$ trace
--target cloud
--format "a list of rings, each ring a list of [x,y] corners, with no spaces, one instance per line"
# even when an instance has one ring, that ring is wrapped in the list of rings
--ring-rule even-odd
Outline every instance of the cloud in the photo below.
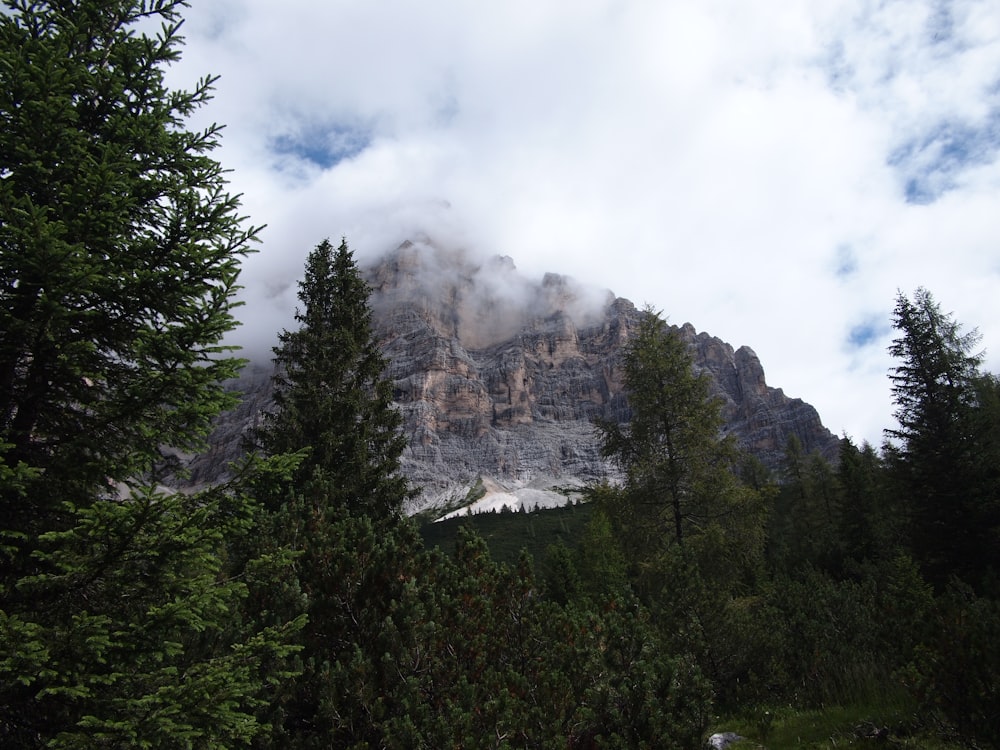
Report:
[[[1000,174],[1000,7],[992,0],[814,0],[750,0],[736,4],[719,0],[583,0],[570,6],[551,0],[478,4],[447,0],[404,2],[214,0],[189,9],[184,59],[170,71],[174,85],[188,85],[205,72],[221,73],[216,99],[197,117],[228,124],[219,156],[254,222],[267,223],[260,252],[246,262],[243,343],[255,342],[288,324],[305,255],[322,239],[345,237],[364,259],[422,234],[484,253],[511,255],[520,270],[537,279],[552,270],[663,310],[667,316],[758,352],[770,383],[815,405],[830,429],[877,442],[891,419],[887,325],[896,293],[925,286],[969,328],[979,326],[991,351],[986,366],[1000,371],[1000,224],[995,220]]]

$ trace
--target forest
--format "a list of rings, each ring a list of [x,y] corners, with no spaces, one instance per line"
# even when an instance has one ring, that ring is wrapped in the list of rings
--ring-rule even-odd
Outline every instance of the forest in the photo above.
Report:
[[[401,509],[415,491],[398,471],[405,443],[368,305],[369,290],[347,241],[320,241],[307,256],[293,328],[277,332],[275,397],[226,483],[190,494],[168,489],[180,456],[203,449],[213,419],[239,398],[224,387],[244,363],[223,339],[238,323],[239,265],[259,240],[213,155],[222,127],[187,130],[187,118],[211,100],[213,77],[184,92],[168,88],[163,70],[181,54],[182,0],[7,0],[0,21],[0,671],[0,747],[28,748],[701,748],[714,732],[739,735],[735,748],[831,747],[1000,748],[1000,380],[983,370],[978,337],[944,311],[927,288],[899,294],[894,301],[891,380],[896,422],[879,447],[844,439],[836,462],[805,452],[793,436],[779,472],[769,471],[723,435],[718,403],[678,335],[650,308],[620,361],[632,418],[625,424],[597,422],[593,439],[621,469],[622,483],[591,486],[584,505],[538,514],[521,549],[497,554],[488,524],[525,520],[515,513],[458,522],[434,539]]]

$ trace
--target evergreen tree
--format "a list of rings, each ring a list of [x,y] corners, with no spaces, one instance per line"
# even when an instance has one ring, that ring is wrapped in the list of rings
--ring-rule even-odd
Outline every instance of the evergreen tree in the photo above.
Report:
[[[402,740],[402,747],[689,747],[695,745],[704,730],[710,710],[710,688],[692,660],[670,657],[657,636],[650,613],[626,590],[558,603],[539,594],[526,553],[513,568],[491,560],[483,538],[461,531],[455,555],[430,566],[435,585],[428,588],[421,626],[423,669],[411,673],[416,690],[407,697],[412,707],[406,717],[422,730],[423,743]],[[394,718],[388,736],[402,738],[407,722]]]
[[[0,616],[0,736],[5,746],[26,747],[229,747],[246,744],[262,730],[256,714],[274,682],[290,676],[291,633],[302,623],[283,620],[261,627],[242,618],[250,578],[273,581],[287,564],[281,555],[252,561],[236,577],[221,553],[231,542],[252,535],[256,521],[253,502],[223,487],[195,495],[168,493],[144,487],[119,501],[105,501],[74,509],[68,528],[40,534],[33,551],[38,573],[20,576],[4,590]]]
[[[298,552],[296,585],[283,594],[276,592],[265,609],[285,611],[284,620],[307,612],[309,621],[300,636],[302,675],[288,684],[275,701],[274,731],[261,745],[289,747],[383,746],[385,725],[408,689],[405,663],[420,618],[419,589],[413,581],[419,569],[420,544],[413,526],[402,514],[403,504],[412,494],[398,468],[405,441],[400,432],[401,417],[392,402],[391,384],[385,377],[386,363],[374,334],[368,302],[370,291],[345,241],[335,249],[325,240],[309,254],[299,290],[298,330],[281,332],[275,352],[275,409],[265,416],[256,438],[269,455],[298,454],[303,459],[285,487],[272,488],[268,498],[279,543]]]
[[[275,410],[267,415],[258,436],[263,449],[271,454],[309,450],[297,473],[297,480],[327,481],[325,502],[376,518],[396,517],[412,493],[398,470],[405,439],[401,433],[402,417],[393,406],[391,382],[384,377],[387,365],[373,331],[369,301],[370,290],[344,240],[336,251],[328,241],[323,241],[309,255],[298,295],[303,306],[296,314],[299,329],[281,332],[275,352]]]
[[[608,422],[598,422],[602,440],[602,453],[617,460],[625,472],[630,499],[636,504],[645,506],[651,516],[662,516],[664,524],[656,533],[666,532],[675,543],[681,544],[694,525],[704,520],[707,509],[699,496],[702,466],[716,466],[728,457],[723,450],[730,445],[719,440],[722,421],[718,402],[711,398],[707,374],[695,375],[693,360],[684,343],[653,310],[648,309],[624,354],[624,381],[631,413],[630,422],[624,426]]]
[[[839,527],[841,492],[836,472],[818,452],[806,454],[798,437],[792,434],[787,440],[782,468],[783,482],[777,493],[769,522],[769,554],[777,571],[789,571],[807,564],[816,565],[828,571],[838,568],[841,557]]]
[[[219,342],[234,325],[232,313],[239,263],[256,231],[243,226],[236,197],[227,194],[221,166],[208,156],[218,143],[218,126],[196,133],[185,128],[186,117],[210,99],[211,77],[187,92],[166,87],[163,68],[178,58],[181,1],[73,0],[58,2],[7,0],[0,24],[0,419],[0,744],[15,747],[218,747],[246,743],[259,729],[254,712],[267,680],[280,678],[285,623],[258,629],[240,617],[247,585],[234,577],[223,551],[253,532],[255,504],[235,485],[187,497],[156,487],[166,451],[199,448],[212,418],[232,401],[219,384],[240,366]],[[161,20],[156,37],[136,32],[137,23]],[[257,573],[270,576],[270,561],[253,561]]]
[[[980,516],[983,533],[984,545],[982,565],[985,572],[984,581],[990,587],[984,591],[1000,601],[1000,377],[993,374],[983,374],[975,383],[977,408],[973,416],[973,430],[977,437],[979,460],[976,466],[973,491],[980,500],[977,511]]]
[[[624,382],[632,417],[627,425],[598,421],[603,454],[616,459],[624,473],[624,483],[618,499],[606,505],[625,539],[625,549],[632,555],[655,561],[667,546],[688,547],[688,554],[695,555],[703,572],[730,582],[752,567],[762,544],[760,495],[741,484],[734,473],[739,457],[732,439],[723,436],[720,402],[711,395],[708,375],[695,373],[692,357],[681,337],[649,308],[624,353]]]
[[[4,488],[0,515],[26,530],[46,528],[65,500],[86,502],[95,486],[133,478],[156,468],[164,446],[185,450],[199,447],[211,418],[231,402],[219,382],[236,374],[239,362],[223,355],[220,337],[234,326],[232,314],[239,262],[253,236],[238,216],[238,199],[226,193],[222,167],[208,155],[218,142],[218,126],[196,133],[183,128],[184,119],[209,99],[213,78],[202,79],[191,92],[167,89],[162,68],[179,57],[179,2],[80,0],[60,3],[7,0],[8,13],[0,15],[0,118],[0,212],[0,425],[5,466],[44,469],[43,491],[28,478],[24,494]],[[156,38],[133,33],[133,25],[152,16],[166,24]]]
[[[985,418],[990,400],[982,401],[984,379],[979,370],[981,355],[972,352],[979,338],[977,332],[962,333],[960,325],[944,313],[926,289],[918,289],[912,301],[902,294],[897,297],[893,323],[899,334],[888,351],[901,362],[890,372],[898,427],[885,432],[894,443],[887,447],[897,486],[909,511],[911,545],[915,556],[932,582],[941,584],[954,574],[977,586],[981,582],[991,559],[990,539],[996,528],[997,484],[988,478],[995,470],[988,461],[993,425]]]
[[[837,471],[842,494],[839,534],[846,564],[856,569],[858,565],[890,559],[899,553],[901,546],[901,521],[898,510],[891,505],[885,474],[885,463],[873,446],[866,442],[859,448],[848,438],[841,442],[840,459]]]

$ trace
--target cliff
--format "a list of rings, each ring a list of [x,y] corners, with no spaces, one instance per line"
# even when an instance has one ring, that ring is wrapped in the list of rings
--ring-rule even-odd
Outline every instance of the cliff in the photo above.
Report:
[[[537,283],[520,276],[509,257],[474,263],[461,253],[445,251],[425,243],[405,243],[366,271],[376,327],[387,357],[397,405],[404,416],[408,447],[403,457],[403,472],[425,492],[410,511],[431,507],[454,508],[478,499],[480,508],[503,499],[507,505],[550,505],[563,501],[584,483],[615,476],[615,467],[601,459],[591,421],[596,417],[627,421],[630,412],[621,385],[620,356],[642,313],[629,301],[582,288],[567,277],[550,274]],[[715,392],[722,398],[726,427],[744,447],[771,468],[779,464],[788,436],[797,435],[806,451],[817,450],[834,459],[838,439],[824,428],[814,408],[767,385],[760,361],[748,346],[737,349],[686,324],[678,330],[691,347],[697,367],[711,374]],[[190,461],[195,484],[216,480],[220,465],[237,454],[241,435],[268,404],[269,368],[250,366],[236,386],[246,394],[240,408],[222,418],[209,452]]]

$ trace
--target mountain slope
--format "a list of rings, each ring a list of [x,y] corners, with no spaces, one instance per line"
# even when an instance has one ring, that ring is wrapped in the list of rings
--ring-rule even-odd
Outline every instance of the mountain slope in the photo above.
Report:
[[[387,375],[393,382],[396,402],[403,413],[409,446],[403,457],[403,471],[424,493],[411,509],[458,507],[477,499],[480,507],[555,505],[586,483],[616,476],[615,467],[601,458],[591,421],[596,417],[627,421],[629,411],[621,386],[620,356],[642,314],[630,301],[584,289],[566,277],[549,274],[539,283],[521,277],[508,257],[474,263],[461,252],[443,250],[425,242],[407,242],[367,270],[376,327],[390,363]],[[838,439],[824,428],[814,408],[767,385],[759,358],[747,346],[737,349],[686,324],[679,331],[693,349],[697,367],[708,372],[723,403],[726,430],[735,434],[741,445],[770,467],[777,467],[789,435],[797,435],[804,447],[835,458]],[[268,404],[269,369],[260,365],[249,368],[236,386],[246,394],[242,406],[224,418],[212,440],[212,450],[192,460],[193,482],[215,481],[221,463],[238,454],[240,437]]]

